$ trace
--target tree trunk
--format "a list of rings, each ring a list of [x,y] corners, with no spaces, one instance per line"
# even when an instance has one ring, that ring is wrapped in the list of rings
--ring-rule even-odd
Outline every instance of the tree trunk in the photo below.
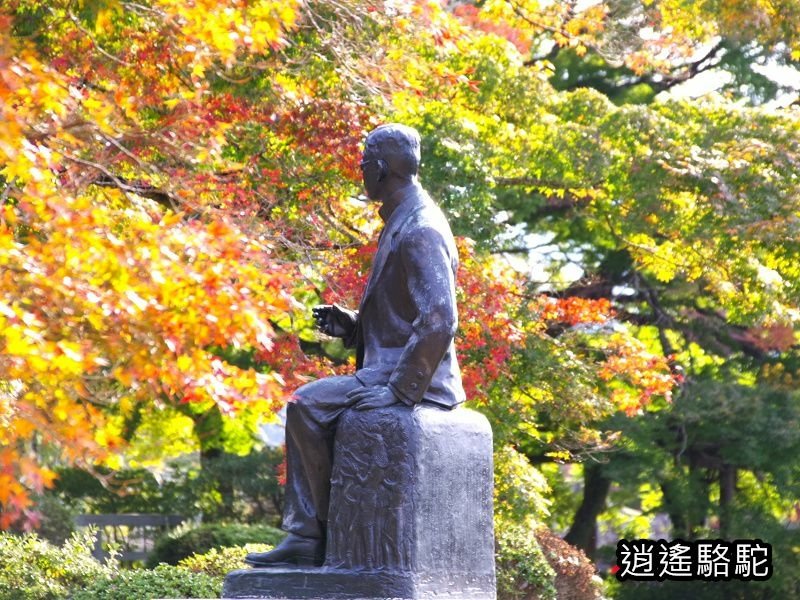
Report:
[[[672,526],[672,537],[688,540],[695,539],[698,529],[702,527],[711,508],[709,497],[709,484],[700,461],[692,456],[687,467],[676,465],[673,473],[666,476],[660,483],[663,496],[663,508],[668,513]]]
[[[208,482],[209,486],[220,494],[220,501],[212,517],[217,519],[224,518],[229,518],[233,516],[234,488],[232,479],[226,472],[224,461],[226,454],[223,449],[223,419],[222,414],[218,406],[214,405],[207,411],[199,414],[186,405],[178,405],[179,410],[192,419],[194,433],[198,440],[200,447],[200,466],[203,479]]]
[[[610,489],[611,480],[603,475],[603,466],[596,463],[586,463],[584,467],[584,486],[582,502],[575,515],[572,526],[564,539],[569,543],[583,550],[589,558],[593,559],[597,544],[597,517],[604,510],[608,493]]]
[[[663,499],[662,505],[668,514],[672,527],[672,537],[688,540],[692,539],[693,525],[691,521],[689,507],[687,507],[679,486],[672,481],[665,480],[660,483]]]
[[[735,497],[738,472],[735,466],[725,464],[720,468],[719,475],[720,496],[719,505],[719,523],[720,535],[723,539],[727,538],[731,530],[732,506]]]

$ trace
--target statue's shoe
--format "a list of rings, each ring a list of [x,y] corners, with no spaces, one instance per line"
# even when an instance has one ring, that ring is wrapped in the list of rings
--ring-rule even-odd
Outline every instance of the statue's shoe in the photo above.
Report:
[[[324,539],[306,537],[290,533],[279,545],[269,552],[255,553],[249,553],[245,558],[246,564],[256,567],[305,566],[321,566],[324,561]]]

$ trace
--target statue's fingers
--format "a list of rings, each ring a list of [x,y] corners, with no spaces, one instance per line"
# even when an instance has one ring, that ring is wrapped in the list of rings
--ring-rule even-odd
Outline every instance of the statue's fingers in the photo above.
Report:
[[[330,309],[322,306],[312,308],[312,314],[314,318],[319,319],[323,319],[323,320],[327,319],[331,312]]]
[[[358,400],[369,395],[369,390],[366,388],[358,388],[352,391],[351,391],[346,394],[348,398],[354,400]]]
[[[370,398],[365,398],[353,406],[354,409],[360,411],[370,409],[375,407],[375,403],[374,399]]]

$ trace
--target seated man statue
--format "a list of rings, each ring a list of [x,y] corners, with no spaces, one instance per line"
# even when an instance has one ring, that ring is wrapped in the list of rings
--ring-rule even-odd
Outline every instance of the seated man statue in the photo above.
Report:
[[[324,561],[334,440],[338,418],[348,409],[367,410],[397,405],[411,407],[425,401],[450,409],[465,400],[453,342],[457,324],[455,285],[458,255],[447,220],[416,180],[420,159],[420,137],[414,129],[398,124],[387,124],[374,129],[367,137],[361,165],[364,186],[369,200],[381,202],[379,213],[384,223],[367,286],[357,312],[334,305],[316,306],[313,311],[319,329],[326,334],[344,339],[346,345],[357,349],[357,369],[355,375],[324,378],[298,388],[287,407],[286,424],[287,476],[283,527],[290,535],[271,552],[249,554],[245,562],[258,567],[287,566],[320,566]]]

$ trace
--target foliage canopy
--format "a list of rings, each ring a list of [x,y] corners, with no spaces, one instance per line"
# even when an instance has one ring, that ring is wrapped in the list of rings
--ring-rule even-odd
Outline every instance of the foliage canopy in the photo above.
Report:
[[[291,389],[309,379],[349,368],[343,348],[313,336],[308,306],[321,300],[354,304],[362,291],[379,223],[359,193],[358,155],[366,130],[392,119],[417,127],[424,136],[422,182],[444,207],[458,236],[461,260],[459,349],[469,396],[493,419],[504,510],[531,510],[546,520],[546,487],[527,467],[544,462],[601,459],[599,468],[585,468],[585,485],[601,502],[578,509],[592,525],[607,501],[644,505],[638,491],[658,489],[656,507],[669,513],[676,532],[701,535],[715,521],[732,533],[738,511],[751,509],[779,524],[790,519],[798,472],[797,449],[797,325],[800,315],[798,111],[791,104],[792,85],[771,80],[764,72],[800,63],[799,13],[795,1],[690,2],[671,0],[541,3],[521,0],[456,3],[346,0],[224,2],[5,0],[0,11],[0,77],[0,424],[0,526],[35,517],[29,495],[51,485],[54,465],[118,466],[153,440],[195,440],[206,460],[222,452],[246,453],[260,419],[281,407]],[[720,93],[691,101],[664,94],[710,71],[720,76]],[[576,517],[569,539],[592,551]],[[769,492],[754,493],[751,478],[768,482]],[[611,480],[621,484],[620,498],[609,496]],[[697,503],[680,502],[687,489]]]

